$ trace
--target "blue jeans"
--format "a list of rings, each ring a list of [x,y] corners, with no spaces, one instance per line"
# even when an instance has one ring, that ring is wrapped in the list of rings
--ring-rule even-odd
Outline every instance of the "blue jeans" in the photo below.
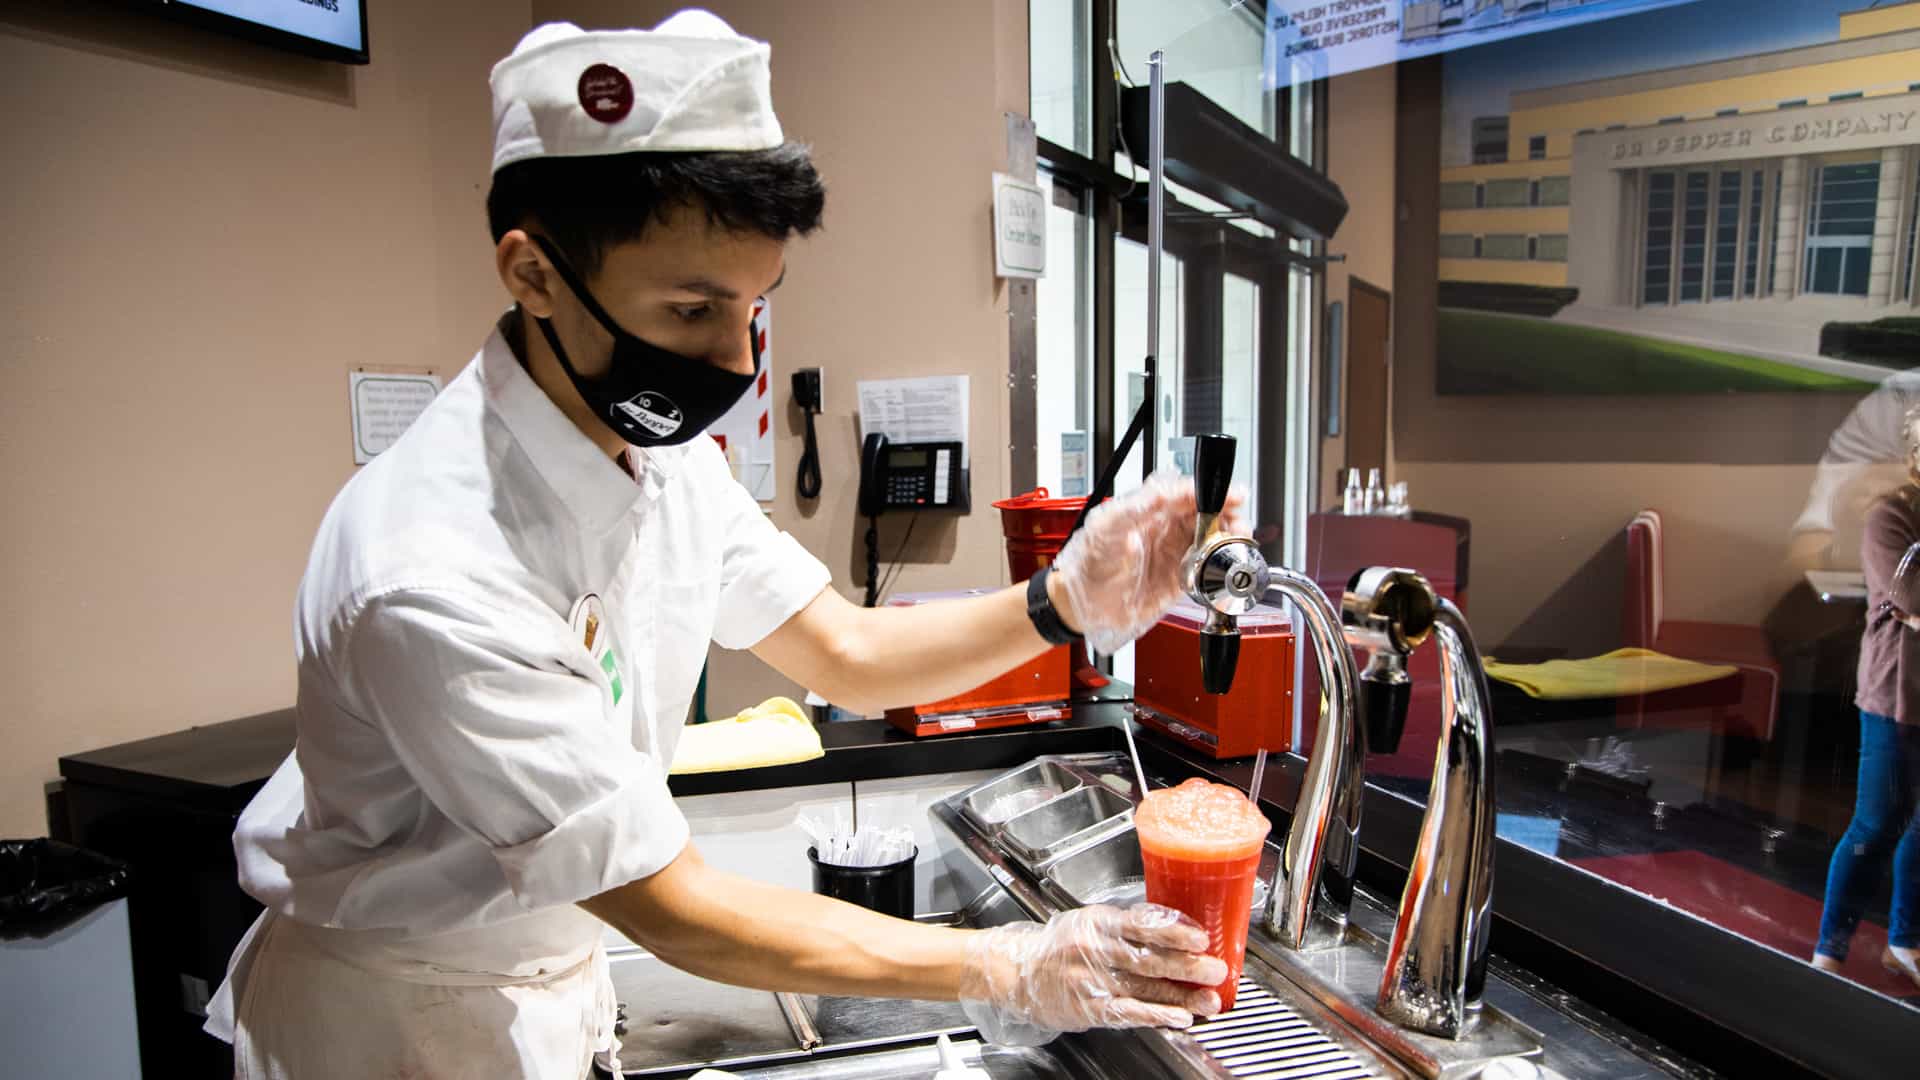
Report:
[[[1865,905],[1881,885],[1886,857],[1891,853],[1894,879],[1889,932],[1889,944],[1904,948],[1920,947],[1920,815],[1916,815],[1916,787],[1920,785],[1920,726],[1904,726],[1889,717],[1861,711],[1862,730],[1858,788],[1853,820],[1832,854],[1817,952],[1843,961]]]

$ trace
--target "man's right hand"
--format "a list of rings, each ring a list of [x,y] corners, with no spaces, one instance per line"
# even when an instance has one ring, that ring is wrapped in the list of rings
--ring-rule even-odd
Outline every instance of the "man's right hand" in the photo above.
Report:
[[[1085,1030],[1095,1027],[1189,1027],[1195,1015],[1210,1016],[1221,1006],[1214,988],[1228,977],[1226,963],[1206,953],[1208,934],[1187,916],[1162,906],[1143,904],[1124,910],[1106,905],[1061,912],[1044,925],[1011,924],[978,933],[969,941],[959,997],[971,1017],[998,1041],[1025,1041],[1007,1033],[1015,1025],[1042,1039],[1056,1032]]]

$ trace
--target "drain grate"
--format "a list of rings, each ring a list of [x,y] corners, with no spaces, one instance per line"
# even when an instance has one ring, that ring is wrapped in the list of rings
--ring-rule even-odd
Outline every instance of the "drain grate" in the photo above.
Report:
[[[1316,1029],[1294,1011],[1251,980],[1241,978],[1234,1009],[1190,1028],[1187,1033],[1233,1076],[1242,1080],[1356,1080],[1378,1076],[1365,1063]]]

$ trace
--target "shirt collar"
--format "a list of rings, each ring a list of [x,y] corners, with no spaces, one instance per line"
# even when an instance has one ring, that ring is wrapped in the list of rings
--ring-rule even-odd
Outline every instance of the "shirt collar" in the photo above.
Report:
[[[571,513],[593,533],[605,532],[643,501],[653,499],[663,487],[669,465],[659,451],[631,450],[629,459],[636,465],[637,482],[568,419],[524,369],[506,334],[515,327],[516,311],[505,314],[484,344],[479,357],[480,375],[488,400],[535,468]]]

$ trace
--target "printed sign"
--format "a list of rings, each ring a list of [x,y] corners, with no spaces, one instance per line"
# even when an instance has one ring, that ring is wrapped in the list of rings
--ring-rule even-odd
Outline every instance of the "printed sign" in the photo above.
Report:
[[[1037,278],[1044,276],[1046,253],[1046,195],[1038,185],[995,172],[993,179],[996,274],[1001,277]]]
[[[1268,0],[1264,84],[1273,89],[1528,34],[1693,2],[1697,0],[1557,0],[1551,3],[1514,0]]]
[[[355,465],[364,465],[391,446],[433,399],[442,387],[441,377],[430,373],[386,373],[350,370],[350,402]]]

